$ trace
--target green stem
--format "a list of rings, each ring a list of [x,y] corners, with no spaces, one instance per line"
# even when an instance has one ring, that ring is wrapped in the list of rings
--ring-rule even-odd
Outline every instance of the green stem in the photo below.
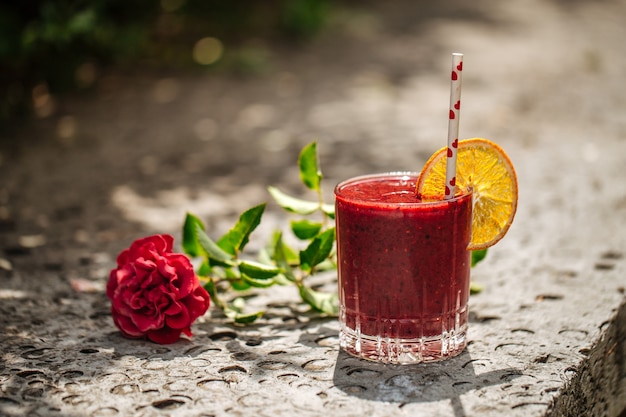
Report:
[[[217,285],[220,281],[216,281],[211,277],[207,277],[210,285],[204,287],[206,288],[214,305],[221,309],[220,310],[224,311],[227,307],[226,303],[220,299],[217,294]]]
[[[321,185],[317,191],[319,209],[322,214],[322,228],[325,229],[328,225],[328,216],[324,213],[323,208],[324,202],[322,190]]]

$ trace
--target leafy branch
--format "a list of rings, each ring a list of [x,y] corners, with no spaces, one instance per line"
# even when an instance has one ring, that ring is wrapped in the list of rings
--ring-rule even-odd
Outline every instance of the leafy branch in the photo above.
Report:
[[[321,184],[323,176],[319,167],[316,141],[301,150],[298,161],[301,180],[305,187],[315,192],[317,198],[313,201],[293,197],[274,187],[269,187],[269,192],[280,207],[289,212],[304,216],[321,213],[322,221],[305,218],[290,221],[290,228],[295,238],[304,244],[300,251],[286,244],[281,230],[276,230],[268,244],[255,260],[246,259],[241,255],[252,233],[260,223],[266,207],[265,203],[251,208],[242,213],[234,226],[215,242],[207,233],[203,222],[195,215],[187,213],[183,229],[183,251],[191,257],[202,259],[196,272],[203,282],[214,304],[220,308],[226,316],[238,323],[251,323],[263,315],[264,311],[246,312],[244,297],[237,297],[230,301],[222,300],[222,294],[232,290],[240,292],[256,288],[267,288],[277,285],[295,285],[303,301],[319,313],[336,316],[338,311],[337,294],[318,291],[307,284],[307,279],[318,272],[336,268],[334,214],[334,205],[324,203]]]
[[[242,256],[251,235],[261,222],[267,203],[255,206],[242,213],[233,227],[215,242],[207,233],[204,223],[195,215],[187,213],[183,229],[183,249],[186,254],[201,261],[196,271],[213,302],[228,317],[240,324],[252,323],[263,315],[264,311],[246,312],[245,297],[236,297],[230,301],[223,300],[222,295],[226,293],[247,291],[253,289],[264,289],[277,285],[295,285],[302,300],[318,313],[333,316],[338,315],[338,298],[336,292],[324,292],[313,289],[307,282],[309,278],[319,272],[336,269],[336,236],[334,224],[334,205],[324,203],[321,183],[323,176],[319,165],[316,142],[312,142],[303,148],[298,159],[300,178],[305,187],[316,194],[315,200],[307,200],[291,196],[275,187],[268,187],[269,193],[281,208],[290,213],[303,216],[299,219],[290,221],[290,229],[297,241],[302,242],[302,249],[297,249],[286,244],[282,230],[275,230],[266,246],[253,261]],[[472,252],[471,262],[473,266],[485,258],[486,250]],[[479,286],[472,284],[470,292],[475,293],[482,291]],[[314,220],[311,215],[321,216],[321,220]]]

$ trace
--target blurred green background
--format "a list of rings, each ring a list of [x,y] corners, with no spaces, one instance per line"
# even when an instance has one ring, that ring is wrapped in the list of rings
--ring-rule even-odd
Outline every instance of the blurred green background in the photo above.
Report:
[[[172,69],[224,71],[246,74],[262,71],[267,64],[267,53],[262,46],[264,42],[302,42],[312,38],[324,28],[331,14],[330,0],[116,0],[20,0],[0,4],[0,125],[30,113],[36,104],[38,96],[76,90],[88,90],[97,80],[102,71],[107,68]]]

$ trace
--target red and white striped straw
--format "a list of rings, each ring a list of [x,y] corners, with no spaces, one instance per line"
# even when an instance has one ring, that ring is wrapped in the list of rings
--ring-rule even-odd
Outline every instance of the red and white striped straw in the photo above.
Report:
[[[448,142],[446,169],[446,185],[444,198],[449,199],[454,197],[456,188],[456,166],[458,146],[458,139],[460,112],[460,107],[463,61],[463,54],[459,53],[452,53],[452,60],[451,81],[450,98],[449,120],[448,131]]]

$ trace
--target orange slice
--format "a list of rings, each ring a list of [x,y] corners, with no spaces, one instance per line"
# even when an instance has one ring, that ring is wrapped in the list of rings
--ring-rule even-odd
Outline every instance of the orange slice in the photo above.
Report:
[[[516,211],[518,195],[517,177],[513,166],[508,156],[498,145],[486,139],[480,138],[474,138],[459,141],[458,146],[456,180],[456,195],[473,189],[473,212],[471,241],[467,249],[472,250],[485,249],[497,243],[507,232],[513,220]],[[424,200],[442,200],[445,192],[446,174],[447,146],[432,155],[425,165],[421,173],[416,186],[418,195]]]

